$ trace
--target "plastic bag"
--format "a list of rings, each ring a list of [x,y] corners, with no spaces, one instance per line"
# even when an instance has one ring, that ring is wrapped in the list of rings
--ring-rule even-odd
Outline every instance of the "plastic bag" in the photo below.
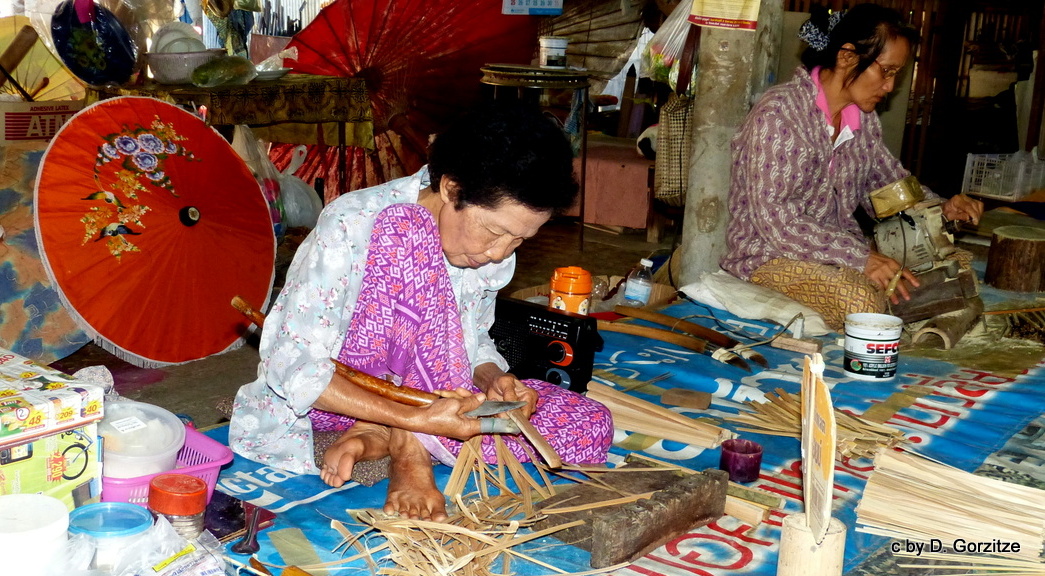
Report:
[[[680,2],[657,31],[644,49],[640,60],[639,75],[660,82],[668,84],[675,91],[679,74],[680,62],[688,34],[693,26],[688,19],[690,12],[690,3]],[[692,91],[695,82],[691,82],[687,92]],[[694,58],[694,70],[696,65]]]
[[[232,147],[245,162],[261,186],[262,191],[269,208],[275,234],[278,239],[282,239],[285,232],[285,212],[280,193],[280,174],[269,158],[266,152],[267,148],[253,133],[249,127],[244,125],[237,125],[234,130]]]
[[[302,180],[293,175],[304,161],[307,150],[307,146],[301,145],[294,149],[291,161],[280,177],[281,194],[286,218],[285,223],[287,227],[302,227],[315,228],[319,215],[323,208],[323,203],[318,193],[310,186]]]
[[[192,72],[192,83],[199,87],[211,87],[227,85],[240,85],[247,84],[257,76],[257,70],[254,64],[245,57],[232,55],[225,55],[201,65]]]
[[[814,310],[772,289],[741,280],[722,270],[711,273],[704,273],[694,282],[679,289],[688,297],[709,306],[725,310],[738,317],[758,320],[767,319],[782,325],[787,324],[797,313],[802,313],[804,320],[803,329],[793,325],[791,330],[795,337],[818,336],[831,332],[820,314]]]

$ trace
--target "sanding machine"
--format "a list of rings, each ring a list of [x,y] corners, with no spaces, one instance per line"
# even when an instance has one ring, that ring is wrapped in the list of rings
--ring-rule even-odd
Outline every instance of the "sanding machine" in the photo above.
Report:
[[[891,305],[891,313],[910,323],[966,308],[970,299],[978,298],[978,290],[972,270],[961,268],[955,260],[947,258],[957,251],[954,242],[955,223],[946,220],[942,210],[943,200],[926,200],[920,184],[914,176],[909,176],[871,192],[870,197],[878,222],[874,229],[874,239],[879,252],[893,259],[915,274],[919,281],[919,288],[909,287],[911,298]]]

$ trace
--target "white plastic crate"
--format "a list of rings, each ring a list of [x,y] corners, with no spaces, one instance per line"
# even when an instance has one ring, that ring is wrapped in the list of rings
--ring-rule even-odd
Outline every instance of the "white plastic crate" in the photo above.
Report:
[[[1045,186],[1045,162],[1037,160],[1036,154],[1021,152],[1012,154],[968,154],[962,189],[963,193],[986,198],[1005,200],[1018,200],[1032,191]]]

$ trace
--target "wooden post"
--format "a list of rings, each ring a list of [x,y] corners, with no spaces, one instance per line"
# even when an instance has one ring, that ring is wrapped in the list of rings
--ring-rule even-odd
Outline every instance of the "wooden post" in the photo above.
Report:
[[[777,569],[777,576],[838,576],[842,575],[846,529],[845,525],[835,518],[831,518],[826,536],[821,544],[816,544],[811,530],[806,521],[806,516],[803,512],[786,516],[782,523],[782,530]]]
[[[695,89],[696,99],[691,119],[693,133],[688,168],[689,174],[685,202],[682,247],[682,265],[681,286],[696,281],[702,273],[719,270],[719,260],[726,251],[726,232],[729,216],[727,205],[731,164],[730,140],[750,110],[752,98],[762,92],[773,82],[778,58],[783,17],[783,3],[775,0],[761,0],[757,28],[753,31],[706,27],[701,33]]]
[[[1000,289],[1021,292],[1030,292],[1045,291],[1045,230],[1027,226],[1002,226],[993,231],[984,280],[989,285]]]

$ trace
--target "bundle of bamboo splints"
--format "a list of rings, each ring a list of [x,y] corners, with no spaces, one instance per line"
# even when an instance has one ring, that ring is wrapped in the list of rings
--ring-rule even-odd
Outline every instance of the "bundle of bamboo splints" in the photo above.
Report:
[[[868,481],[857,509],[858,531],[904,540],[926,542],[936,538],[944,547],[952,547],[966,559],[973,552],[1025,558],[1039,562],[1045,530],[1045,491],[968,473],[910,453],[888,450],[875,457],[875,469]],[[1027,574],[1045,574],[1045,565],[1038,564],[1038,571]]]
[[[345,538],[334,551],[355,549],[357,553],[334,562],[295,567],[306,570],[330,569],[361,560],[369,563],[372,573],[396,576],[492,576],[518,572],[512,563],[528,563],[556,573],[583,576],[602,573],[622,568],[624,564],[582,572],[569,572],[519,551],[520,545],[574,526],[580,522],[565,523],[540,531],[526,531],[541,517],[534,507],[535,503],[555,493],[548,470],[540,466],[536,467],[539,479],[535,479],[511,453],[499,436],[494,436],[500,465],[488,465],[483,460],[480,447],[481,437],[473,438],[464,444],[444,491],[451,503],[451,516],[445,523],[386,516],[379,510],[357,510],[351,516],[365,528],[354,535],[341,521],[332,520],[331,526]],[[287,576],[294,567],[262,565],[252,559],[248,572],[265,575],[264,568],[282,568]],[[474,479],[476,488],[473,493],[463,494],[470,478]]]
[[[766,402],[751,401],[746,404],[748,410],[725,420],[744,425],[736,431],[801,438],[801,404],[799,396],[778,388],[774,393],[765,394]],[[900,430],[835,409],[835,416],[837,431],[837,454],[839,458],[872,458],[880,450],[894,447],[906,441],[906,436]]]
[[[722,442],[735,436],[731,431],[718,426],[697,420],[593,381],[588,384],[587,397],[601,403],[612,412],[615,427],[651,436],[708,448],[718,447]]]
[[[999,310],[984,312],[984,316],[999,315],[1005,319],[1006,325],[1003,337],[1019,338],[1035,340],[1039,342],[1045,342],[1045,307]]]

